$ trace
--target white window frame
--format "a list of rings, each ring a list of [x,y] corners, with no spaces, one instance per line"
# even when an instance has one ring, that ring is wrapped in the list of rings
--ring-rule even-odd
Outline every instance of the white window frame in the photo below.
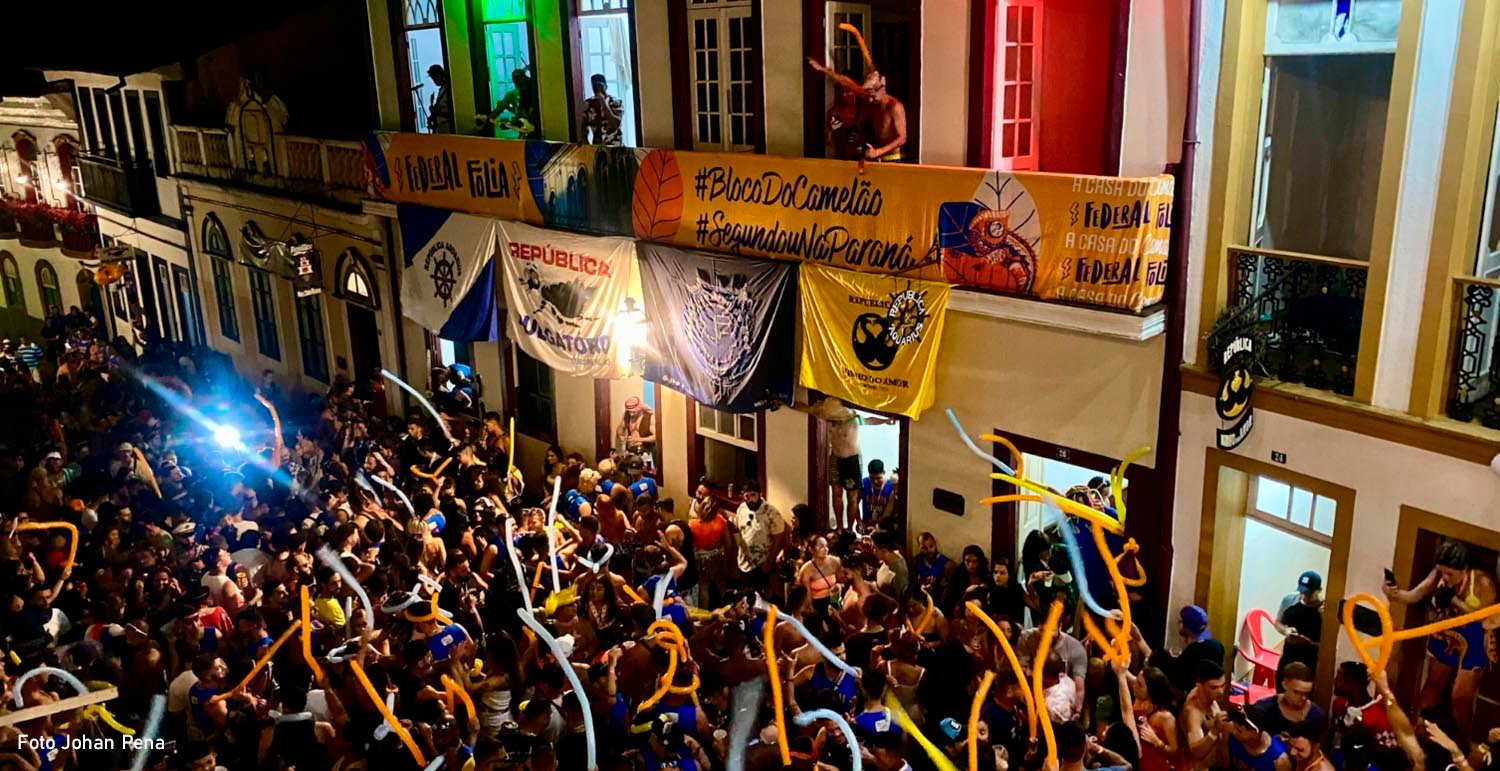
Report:
[[[712,439],[747,450],[753,453],[758,453],[758,439],[763,428],[759,413],[727,413],[699,403],[696,410],[695,427],[697,435],[707,438]],[[746,418],[752,420],[755,427],[755,438],[747,440],[735,435],[723,433],[714,428],[708,428],[703,425],[703,418],[705,414],[713,414],[716,427],[719,414],[729,414],[734,419],[737,433],[740,420]]]
[[[590,64],[589,58],[599,55],[589,46],[588,37],[592,30],[606,31],[613,18],[623,18],[626,25],[626,51],[613,53],[614,57],[625,57],[631,77],[624,82],[619,82],[614,73],[604,71],[610,95],[621,99],[624,113],[621,124],[622,144],[627,147],[638,146],[637,129],[639,105],[634,81],[637,75],[638,63],[633,56],[630,0],[579,0],[577,15],[578,27],[578,55],[583,72],[578,74],[585,99],[593,96],[590,79],[597,69]],[[605,7],[593,9],[583,7],[591,1]]]
[[[1267,0],[1263,77],[1257,138],[1258,148],[1252,193],[1250,225],[1247,242],[1253,249],[1263,245],[1265,236],[1269,194],[1269,170],[1275,149],[1267,132],[1272,117],[1271,108],[1275,101],[1272,56],[1374,54],[1395,54],[1397,41],[1360,41],[1352,32],[1340,39],[1332,36],[1334,0],[1325,0],[1330,10],[1328,34],[1317,44],[1292,44],[1280,42],[1276,34],[1282,0]],[[1352,0],[1351,13],[1356,15],[1360,6],[1359,0]]]
[[[1252,193],[1252,213],[1247,243],[1253,247],[1260,247],[1265,237],[1269,178],[1268,174],[1273,148],[1267,131],[1272,103],[1272,68],[1268,60],[1263,68],[1263,78],[1257,135],[1259,144]]]
[[[1490,243],[1497,235],[1494,231],[1496,208],[1500,203],[1500,173],[1500,110],[1497,110],[1496,118],[1492,135],[1492,149],[1489,164],[1485,200],[1482,210],[1480,237],[1478,242],[1474,275],[1483,278],[1500,278],[1500,249],[1491,250]]]
[[[851,22],[857,27],[868,44],[872,36],[873,10],[870,4],[832,1],[826,3],[825,20],[825,47],[827,64],[837,72],[848,74],[845,62],[839,60],[836,51],[847,50],[852,54],[851,61],[857,62],[863,73],[863,58],[857,42],[846,32],[837,27],[843,17],[856,17],[857,23]],[[833,105],[839,85],[825,79],[825,110]],[[863,81],[863,75],[849,75],[856,82]]]
[[[343,285],[343,290],[348,296],[368,302],[373,299],[367,280],[362,271],[356,268],[346,269]]]
[[[1246,497],[1245,510],[1246,516],[1256,519],[1276,528],[1284,530],[1298,537],[1330,547],[1333,543],[1333,532],[1325,533],[1315,529],[1317,505],[1320,499],[1332,501],[1334,508],[1334,520],[1331,530],[1336,530],[1338,517],[1338,500],[1322,496],[1313,491],[1279,479],[1257,475],[1251,475]],[[1269,512],[1258,507],[1258,489],[1263,479],[1288,487],[1287,508],[1281,512]],[[1298,490],[1310,496],[1308,514],[1308,525],[1303,525],[1293,522],[1290,518],[1291,504]]]
[[[1352,31],[1341,38],[1335,38],[1333,34],[1335,0],[1323,0],[1330,10],[1328,31],[1321,40],[1315,43],[1284,43],[1277,37],[1277,31],[1281,0],[1268,0],[1267,5],[1265,41],[1265,52],[1266,56],[1279,55],[1343,54],[1380,53],[1393,54],[1396,50],[1396,40],[1362,41]],[[1357,15],[1361,4],[1359,0],[1354,0],[1351,5],[1351,15]]]
[[[751,0],[691,0],[687,12],[687,36],[686,45],[689,54],[693,149],[750,152],[754,150],[753,143],[737,144],[732,143],[731,82],[730,78],[732,53],[729,44],[729,27],[731,19],[742,19],[748,22],[752,17]],[[695,35],[697,21],[715,19],[718,25],[718,76],[719,108],[716,112],[719,120],[720,139],[717,143],[700,139],[698,132],[699,116],[705,112],[699,106],[698,89],[700,77]],[[748,84],[753,88],[755,84],[754,73],[747,72]]]
[[[1041,72],[1044,12],[1042,0],[1002,0],[997,9],[996,30],[996,55],[993,63],[996,94],[992,141],[992,158],[996,169],[1018,171],[1036,171],[1039,163]],[[1011,46],[1007,32],[1008,10],[1013,9],[1026,9],[1033,15],[1032,36],[1029,43],[1016,45],[1018,58],[1023,47],[1028,47],[1031,52],[1031,78],[1022,81],[1019,57],[1015,81],[1007,79],[1006,64]],[[1004,151],[1004,132],[1007,125],[1016,125],[1018,134],[1023,124],[1030,133],[1029,153],[1006,155]],[[1007,90],[1011,85],[1016,88],[1018,106],[1022,86],[1031,86],[1030,115],[1021,119],[1018,109],[1015,118],[1006,118]]]

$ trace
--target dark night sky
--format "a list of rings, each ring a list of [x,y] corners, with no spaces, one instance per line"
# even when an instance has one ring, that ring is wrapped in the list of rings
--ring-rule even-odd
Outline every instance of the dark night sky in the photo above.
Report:
[[[169,0],[69,3],[65,12],[46,14],[47,0],[0,10],[0,19],[27,19],[11,29],[35,29],[36,34],[7,35],[7,45],[0,48],[0,95],[34,95],[47,89],[41,70],[72,70],[113,75],[132,74],[181,63],[183,79],[166,90],[174,121],[188,125],[222,126],[226,106],[237,97],[240,76],[253,73],[289,107],[289,133],[351,137],[375,124],[365,0],[257,0],[252,5],[217,0]]]

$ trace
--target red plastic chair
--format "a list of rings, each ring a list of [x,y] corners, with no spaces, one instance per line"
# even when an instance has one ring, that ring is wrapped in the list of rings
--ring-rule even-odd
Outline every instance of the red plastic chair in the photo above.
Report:
[[[1237,655],[1252,665],[1252,670],[1247,681],[1230,683],[1229,702],[1247,707],[1259,700],[1275,693],[1275,678],[1281,653],[1264,645],[1262,627],[1263,623],[1273,623],[1273,617],[1264,609],[1252,609],[1246,614],[1240,626],[1236,648]]]
[[[1249,681],[1251,685],[1270,687],[1274,690],[1276,674],[1281,656],[1280,652],[1266,646],[1263,641],[1262,624],[1274,624],[1274,620],[1268,611],[1261,609],[1251,609],[1245,616],[1241,624],[1237,642],[1237,654],[1253,666]]]

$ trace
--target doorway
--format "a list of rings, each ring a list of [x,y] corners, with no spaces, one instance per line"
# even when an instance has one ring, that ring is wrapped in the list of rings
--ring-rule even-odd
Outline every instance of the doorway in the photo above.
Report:
[[[993,433],[1010,441],[1021,452],[1025,477],[1063,492],[1077,485],[1087,485],[1100,479],[1107,481],[1120,460],[1015,434],[998,431]],[[1009,502],[993,506],[990,554],[1007,555],[1018,561],[1025,536],[1041,527],[1043,504]],[[1154,470],[1135,463],[1126,470],[1122,491],[1133,490],[1128,502],[1131,506],[1147,508],[1155,504],[1148,495]],[[1018,493],[1014,486],[997,480],[992,484],[992,495],[1005,495]],[[1011,463],[1010,449],[996,443],[990,449],[996,457]],[[1114,506],[1113,499],[1111,495],[1104,497],[1108,506]]]
[[[1254,611],[1261,611],[1278,620],[1282,599],[1297,592],[1297,578],[1308,570],[1327,577],[1332,551],[1336,502],[1332,499],[1258,473],[1249,476],[1244,517],[1244,552],[1251,555],[1277,555],[1274,575],[1267,575],[1266,564],[1255,559],[1242,561],[1239,578],[1239,590],[1234,619],[1238,619],[1236,639],[1239,644],[1248,645],[1247,637],[1257,633],[1263,646],[1285,654],[1285,639],[1272,624],[1257,619],[1258,629],[1251,630],[1247,620]],[[1237,680],[1250,674],[1250,663],[1238,656],[1233,668]]]
[[[883,513],[897,513],[904,510],[903,497],[900,493],[903,463],[902,452],[906,420],[901,417],[873,412],[849,405],[858,422],[856,433],[859,450],[859,471],[861,482],[870,476],[870,463],[878,461],[887,479],[891,481],[896,504],[895,508],[886,508]],[[828,489],[825,515],[836,529],[848,529],[856,519],[855,512],[848,513],[848,522],[839,521],[838,511],[835,507],[834,490]],[[838,483],[838,469],[827,468],[825,489]]]
[[[607,93],[622,101],[621,127],[623,146],[637,147],[637,113],[633,59],[631,12],[627,3],[620,0],[584,0],[579,5],[577,20],[577,102],[593,96],[591,80],[595,75],[605,76]],[[586,127],[579,126],[579,140],[589,142]]]
[[[1252,668],[1240,650],[1250,653],[1244,622],[1251,610],[1264,610],[1274,619],[1285,596],[1296,593],[1299,574],[1312,569],[1323,578],[1324,603],[1318,645],[1315,698],[1325,701],[1330,697],[1339,636],[1342,632],[1338,598],[1344,597],[1355,490],[1271,464],[1212,448],[1207,449],[1194,602],[1207,611],[1213,637],[1236,649],[1226,663],[1235,674],[1246,675]],[[1260,623],[1261,645],[1275,648],[1283,641],[1269,623]]]
[[[1467,548],[1469,568],[1495,575],[1500,566],[1500,533],[1465,522],[1404,505],[1401,510],[1396,541],[1397,547],[1391,564],[1399,587],[1411,587],[1425,578],[1435,565],[1437,552],[1445,541],[1456,541]],[[1396,692],[1403,703],[1414,705],[1425,678],[1428,658],[1426,654],[1427,638],[1401,643],[1391,657]],[[1495,666],[1492,658],[1481,679],[1473,715],[1471,741],[1483,741],[1487,727],[1500,725],[1500,667]],[[1419,602],[1393,608],[1397,628],[1410,628],[1430,622],[1431,602]],[[1446,701],[1440,705],[1449,715],[1452,711]]]
[[[156,294],[153,290],[152,273],[148,255],[144,252],[136,250],[134,279],[136,289],[139,295],[139,303],[144,319],[145,343],[163,338],[167,322],[159,316],[156,310]]]
[[[380,345],[378,328],[375,313],[368,308],[350,301],[345,301],[350,349],[356,382],[374,376],[381,367]]]
[[[1026,478],[1063,493],[1077,486],[1091,487],[1109,479],[1112,467],[1098,468],[1071,463],[1066,460],[1023,452],[1023,465]],[[1033,502],[1020,502],[1015,505],[1016,533],[1015,546],[1010,555],[1013,564],[1020,564],[1023,546],[1029,534],[1043,529],[1045,504]],[[1106,505],[1113,507],[1113,500],[1106,500]],[[1127,478],[1124,490],[1129,490],[1129,482]],[[998,455],[1005,460],[1007,455]]]
[[[194,347],[202,345],[202,321],[194,288],[188,272],[185,268],[175,265],[171,268],[177,303],[176,307],[181,339]]]

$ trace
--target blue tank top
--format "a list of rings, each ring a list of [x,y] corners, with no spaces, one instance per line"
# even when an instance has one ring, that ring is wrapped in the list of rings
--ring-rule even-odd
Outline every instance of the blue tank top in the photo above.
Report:
[[[873,736],[879,734],[893,734],[900,737],[903,733],[901,728],[892,717],[888,709],[883,708],[874,712],[862,712],[856,716],[854,726],[856,731],[868,736]]]
[[[1236,767],[1245,769],[1249,771],[1275,771],[1276,761],[1287,752],[1287,748],[1279,738],[1272,736],[1270,745],[1266,751],[1259,755],[1251,755],[1243,744],[1231,737],[1229,745],[1232,759]]]
[[[449,624],[435,634],[428,638],[427,643],[434,661],[439,662],[446,661],[449,657],[453,648],[469,639],[465,629],[457,624]]]
[[[846,714],[852,707],[859,686],[852,677],[842,670],[838,672],[839,677],[836,681],[828,677],[825,671],[827,665],[819,665],[814,671],[810,678],[810,684],[814,693],[822,693],[828,691],[835,691],[839,696]]]
[[[39,771],[53,771],[53,764],[68,742],[68,736],[61,734],[50,736],[52,744],[50,748],[42,747],[36,750],[40,762],[38,766]]]
[[[645,761],[646,768],[650,771],[661,771],[665,769],[674,769],[678,771],[700,771],[699,767],[690,754],[681,754],[676,758],[668,759],[658,755],[648,747],[642,750],[642,757]]]
[[[199,687],[195,685],[189,689],[189,698],[192,717],[197,726],[206,733],[212,732],[212,725],[206,712],[206,707],[212,698],[224,692],[224,689]]]
[[[930,585],[943,577],[949,560],[945,555],[937,554],[934,559],[930,562],[920,557],[915,561],[917,576],[921,584],[925,587]]]
[[[697,723],[697,708],[691,703],[680,705],[669,705],[659,704],[653,710],[657,715],[671,713],[677,716],[677,724],[684,734],[695,739],[700,739]]]
[[[577,522],[580,516],[580,509],[584,504],[589,502],[587,496],[575,489],[566,492],[563,501],[563,512],[570,521]]]

